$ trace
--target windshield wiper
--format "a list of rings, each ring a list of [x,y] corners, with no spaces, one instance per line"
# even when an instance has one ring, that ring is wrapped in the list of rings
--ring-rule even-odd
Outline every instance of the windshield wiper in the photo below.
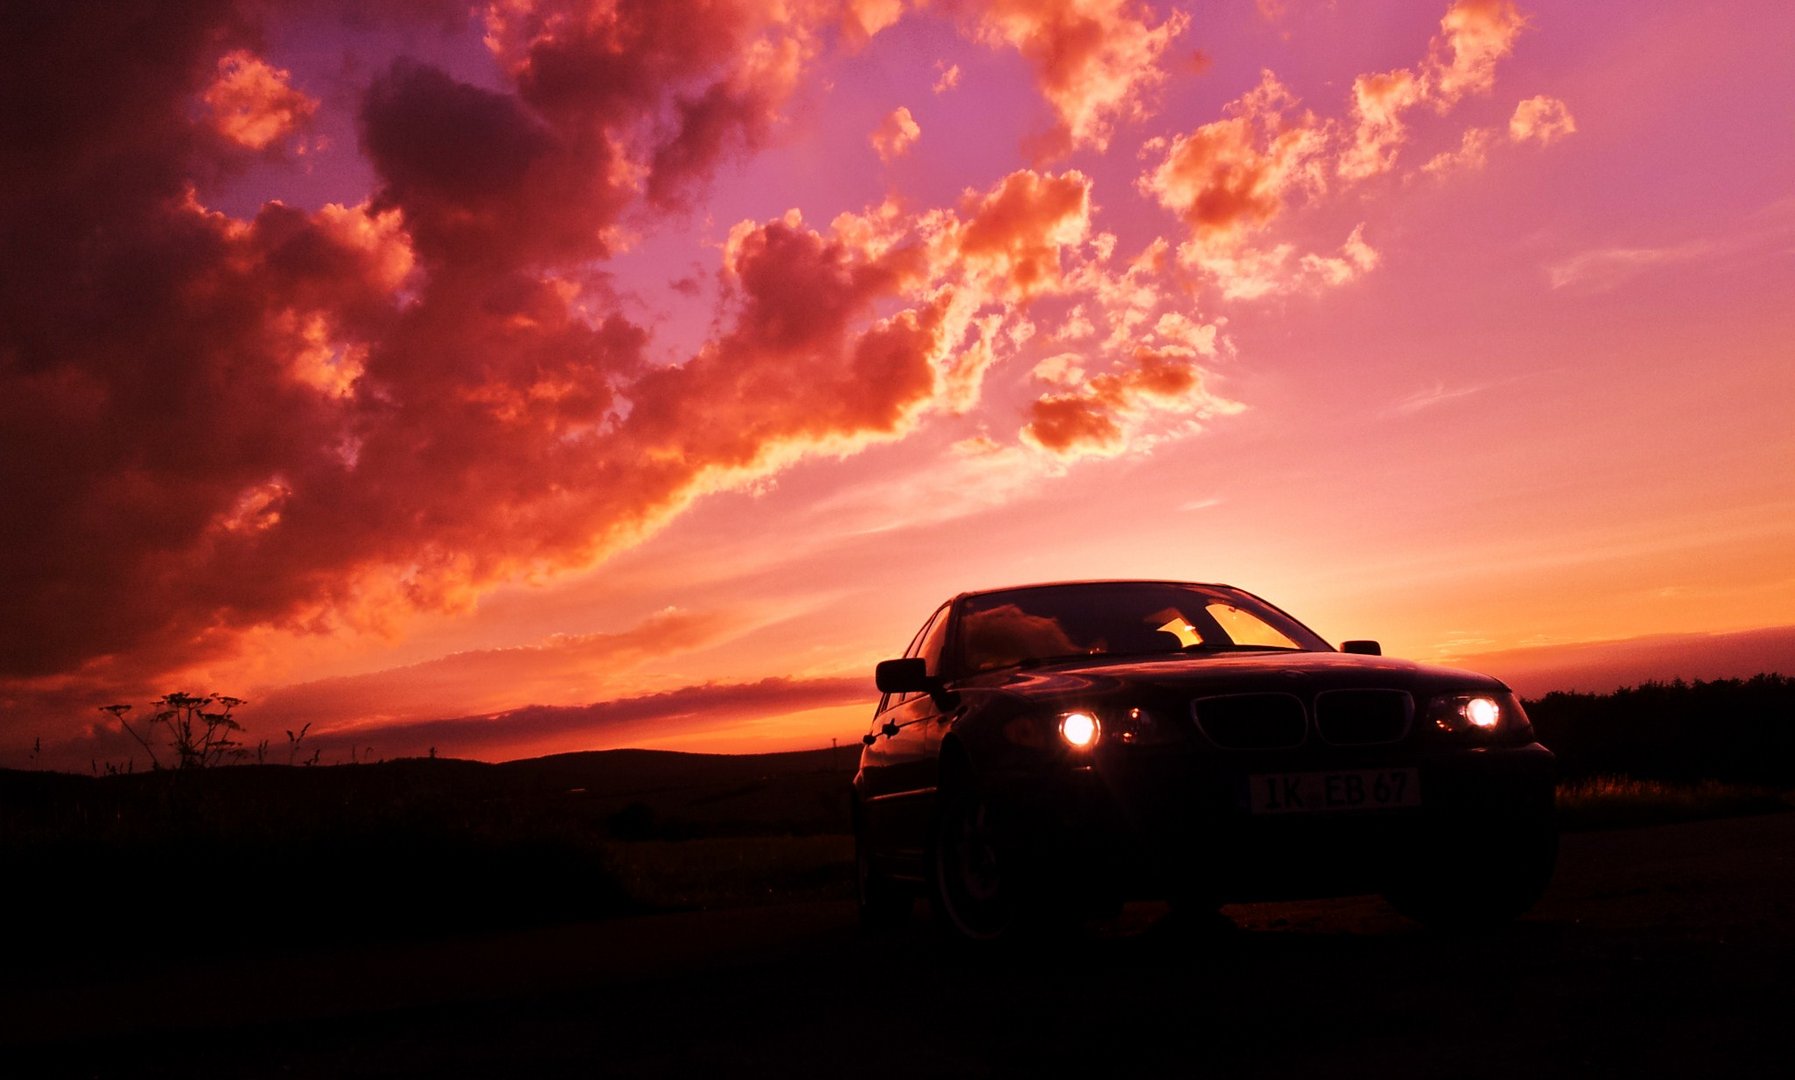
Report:
[[[1295,647],[1268,645],[1246,644],[1197,643],[1183,647],[1182,652],[1186,654],[1211,654],[1227,652],[1299,652],[1304,650]]]
[[[1148,658],[1174,658],[1180,655],[1180,650],[1165,649],[1161,650],[1099,652],[1066,654],[1024,658],[1016,666],[1026,669],[1052,664],[1079,662],[1102,662]]]

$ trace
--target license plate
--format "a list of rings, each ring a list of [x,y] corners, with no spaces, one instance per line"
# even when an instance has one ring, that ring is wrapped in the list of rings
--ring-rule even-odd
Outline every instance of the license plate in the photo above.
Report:
[[[1255,774],[1249,777],[1249,805],[1252,814],[1308,813],[1419,806],[1421,802],[1417,769],[1411,768]]]

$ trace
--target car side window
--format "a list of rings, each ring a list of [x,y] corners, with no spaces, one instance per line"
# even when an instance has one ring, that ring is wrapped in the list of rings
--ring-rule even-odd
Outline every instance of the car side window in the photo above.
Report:
[[[929,674],[935,674],[938,665],[941,645],[945,638],[947,604],[943,605],[931,617],[918,634],[905,654],[906,658],[924,657]],[[910,692],[895,697],[890,704],[896,705],[918,696],[917,692]],[[930,647],[934,650],[931,659]]]
[[[936,658],[929,661],[929,670],[932,675],[937,666],[941,642],[944,638],[946,620],[943,615],[947,605],[942,605],[919,630],[903,654],[904,658],[913,658],[920,655],[927,656],[926,650],[930,642],[934,641]],[[913,693],[883,695],[874,717],[914,697]]]
[[[950,620],[948,616],[948,605],[944,605],[936,613],[921,642],[918,654],[925,660],[928,675],[935,676],[941,675],[942,659],[947,639]]]

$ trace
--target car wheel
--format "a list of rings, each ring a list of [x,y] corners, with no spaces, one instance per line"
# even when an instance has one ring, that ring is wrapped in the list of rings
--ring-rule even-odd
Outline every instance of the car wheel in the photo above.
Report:
[[[994,942],[1013,937],[1022,922],[1016,852],[1005,833],[1004,817],[1000,804],[970,785],[942,791],[938,805],[931,863],[932,902],[939,924],[951,939],[963,942]]]
[[[1434,929],[1463,932],[1494,928],[1511,922],[1525,913],[1540,899],[1550,881],[1556,861],[1557,832],[1549,823],[1468,831],[1449,852],[1404,875],[1384,893],[1386,900],[1399,912]]]
[[[912,893],[877,872],[871,854],[869,842],[860,828],[855,829],[856,900],[860,926],[867,932],[887,931],[900,925],[908,919],[912,905]]]

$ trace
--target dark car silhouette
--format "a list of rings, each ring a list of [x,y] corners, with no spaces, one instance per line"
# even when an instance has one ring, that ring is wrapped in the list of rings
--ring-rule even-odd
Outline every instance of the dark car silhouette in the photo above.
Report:
[[[863,923],[878,927],[905,918],[920,892],[951,936],[990,941],[1107,910],[1127,899],[1164,898],[1177,910],[1211,911],[1226,902],[1382,892],[1400,911],[1429,924],[1470,925],[1510,920],[1534,904],[1550,877],[1556,854],[1553,754],[1538,744],[1518,699],[1502,682],[1483,675],[1382,657],[1375,641],[1349,641],[1337,650],[1276,606],[1231,586],[1147,581],[1054,583],[963,594],[942,604],[900,658],[878,664],[879,703],[853,785],[858,893]]]

